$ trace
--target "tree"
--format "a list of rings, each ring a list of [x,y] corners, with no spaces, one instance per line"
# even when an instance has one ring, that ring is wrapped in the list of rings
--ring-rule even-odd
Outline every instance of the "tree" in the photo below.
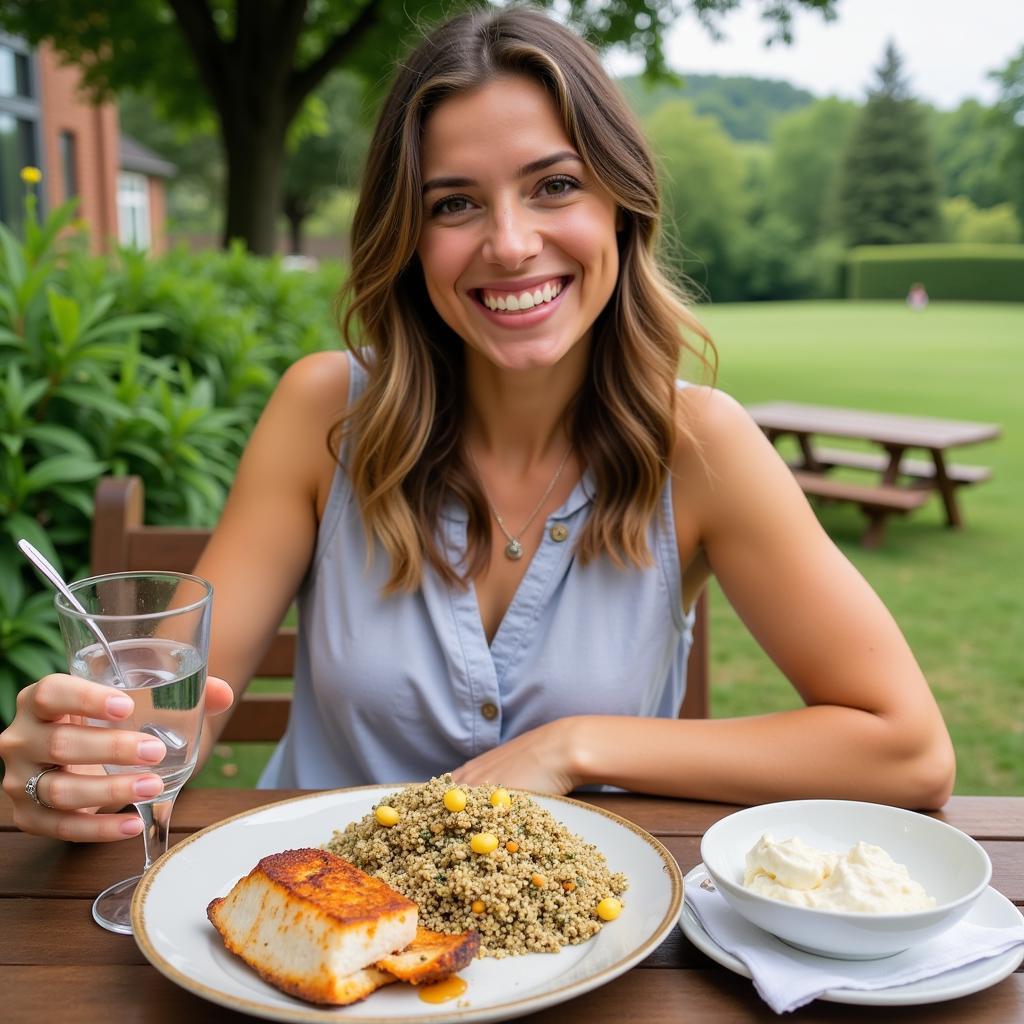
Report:
[[[1006,145],[1001,158],[1000,164],[1020,221],[1024,224],[1024,45],[1017,54],[1002,70],[991,73],[993,77],[1000,85],[1000,94],[997,104],[998,113],[996,117],[1004,133]]]
[[[310,126],[302,137],[288,153],[283,193],[283,211],[289,223],[291,251],[297,254],[303,252],[302,233],[303,223],[331,193],[340,187],[351,187],[356,184],[369,139],[368,127],[359,115],[363,92],[361,83],[355,75],[341,70],[330,76],[315,98],[320,102],[318,124]]]
[[[796,228],[798,242],[813,242],[826,234],[830,227],[830,213],[838,168],[859,109],[854,103],[829,97],[783,118],[776,123],[768,173],[766,206],[771,213],[787,220]]]
[[[902,61],[893,43],[888,43],[877,83],[855,124],[841,164],[837,205],[839,224],[849,245],[925,242],[937,239],[942,231],[938,205],[938,179],[924,110],[914,101],[902,74]]]
[[[976,207],[987,208],[1009,201],[1012,197],[1011,184],[1003,166],[1010,140],[1003,117],[993,117],[993,111],[972,99],[963,101],[955,111],[935,111],[932,116],[936,155],[943,196],[966,196]]]
[[[290,127],[312,93],[334,68],[346,67],[379,84],[412,30],[459,10],[468,0],[427,0],[414,7],[411,18],[406,0],[130,0],[0,0],[0,27],[37,43],[47,39],[66,59],[82,68],[87,87],[99,97],[130,88],[156,97],[167,115],[189,125],[212,111],[217,121],[226,162],[225,241],[238,237],[255,253],[273,252],[276,216],[279,211],[286,141]],[[561,0],[557,5],[579,29],[601,46],[620,44],[644,54],[650,75],[666,74],[663,37],[685,7],[693,10],[711,30],[740,0]],[[788,39],[793,9],[813,8],[832,18],[836,0],[772,0],[765,13],[776,37]],[[546,7],[556,6],[556,0],[539,0]]]
[[[696,115],[688,102],[675,99],[664,104],[643,123],[658,158],[665,202],[666,242],[671,263],[718,302],[738,298],[734,262],[734,244],[743,228],[744,163],[736,147],[713,117]]]

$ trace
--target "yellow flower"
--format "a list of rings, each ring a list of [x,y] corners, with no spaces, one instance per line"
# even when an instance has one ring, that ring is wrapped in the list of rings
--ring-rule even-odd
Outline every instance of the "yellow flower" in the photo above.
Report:
[[[42,178],[42,173],[39,168],[32,166],[26,166],[21,169],[20,176],[23,182],[27,184],[38,184]]]

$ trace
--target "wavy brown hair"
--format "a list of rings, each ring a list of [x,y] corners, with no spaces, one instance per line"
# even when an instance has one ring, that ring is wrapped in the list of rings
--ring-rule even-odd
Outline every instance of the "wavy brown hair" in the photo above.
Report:
[[[615,199],[623,218],[619,233],[620,275],[612,296],[594,323],[589,371],[566,416],[571,442],[594,478],[593,506],[575,550],[584,563],[604,552],[619,566],[651,564],[647,530],[659,509],[677,429],[675,379],[689,330],[711,345],[707,334],[686,308],[684,297],[661,269],[656,254],[661,200],[653,161],[636,120],[591,48],[582,39],[535,9],[515,7],[464,13],[436,28],[400,66],[381,112],[371,144],[352,231],[352,270],[340,298],[343,334],[353,357],[369,372],[366,390],[331,434],[336,456],[347,438],[346,466],[361,510],[371,552],[377,540],[391,561],[385,593],[418,588],[426,561],[447,583],[464,585],[484,568],[491,553],[490,510],[478,478],[461,448],[466,403],[464,344],[431,305],[416,250],[422,219],[421,139],[428,116],[445,98],[505,75],[526,75],[548,91],[569,138],[588,169]],[[435,532],[444,502],[453,498],[468,509],[468,548],[462,561],[454,567],[439,547]]]

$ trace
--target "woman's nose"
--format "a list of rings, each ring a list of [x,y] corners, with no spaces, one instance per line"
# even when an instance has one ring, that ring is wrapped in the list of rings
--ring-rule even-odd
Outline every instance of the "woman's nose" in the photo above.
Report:
[[[514,202],[497,207],[491,217],[487,236],[484,243],[484,259],[513,271],[542,250],[543,242],[534,222],[532,213]]]

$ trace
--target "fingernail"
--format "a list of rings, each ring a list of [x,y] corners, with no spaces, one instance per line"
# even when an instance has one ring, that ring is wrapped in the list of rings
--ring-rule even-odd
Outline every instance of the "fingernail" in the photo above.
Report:
[[[134,793],[137,797],[144,798],[149,798],[158,795],[164,788],[163,782],[159,777],[152,776],[143,778],[136,782],[133,788]]]
[[[138,748],[138,754],[141,760],[156,762],[162,760],[165,754],[165,746],[160,740],[152,739],[140,741]]]
[[[120,831],[123,835],[128,836],[138,835],[142,830],[143,824],[140,818],[136,817],[135,818],[127,819],[120,824]]]
[[[109,715],[117,717],[124,717],[131,713],[134,708],[134,703],[130,697],[123,695],[114,695],[107,698],[106,703],[106,709]]]

